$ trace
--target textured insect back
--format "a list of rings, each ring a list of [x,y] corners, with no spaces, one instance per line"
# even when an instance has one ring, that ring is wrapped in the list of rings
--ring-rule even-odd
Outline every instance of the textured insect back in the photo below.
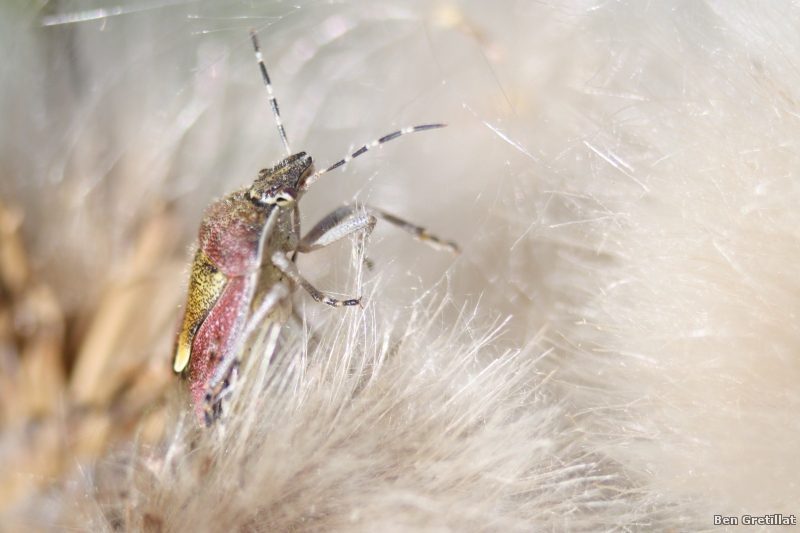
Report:
[[[287,157],[273,167],[261,170],[252,185],[229,194],[209,207],[200,226],[198,249],[193,262],[184,319],[178,338],[173,364],[174,371],[187,376],[197,418],[201,425],[211,425],[224,414],[226,401],[231,397],[237,382],[243,355],[256,331],[276,333],[292,314],[291,293],[301,287],[316,301],[334,307],[361,307],[361,298],[335,299],[319,290],[301,274],[294,262],[298,253],[310,253],[352,235],[361,246],[379,218],[386,221],[435,248],[459,252],[457,245],[430,234],[424,229],[375,207],[346,205],[334,210],[302,237],[298,203],[312,184],[324,174],[342,167],[354,159],[383,144],[407,134],[441,128],[445,124],[429,124],[407,127],[376,139],[321,171],[315,173],[312,157],[303,152],[292,155],[278,106],[255,33],[251,30],[252,43],[278,129]],[[261,349],[259,356],[269,358],[271,350]],[[274,349],[275,341],[266,344]]]

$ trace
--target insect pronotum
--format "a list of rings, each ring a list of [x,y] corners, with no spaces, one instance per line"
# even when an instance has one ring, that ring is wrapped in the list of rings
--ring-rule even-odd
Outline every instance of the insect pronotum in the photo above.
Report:
[[[247,338],[258,325],[266,321],[276,324],[284,324],[291,314],[291,294],[299,285],[315,300],[335,307],[360,306],[360,298],[339,300],[330,297],[317,289],[301,275],[294,262],[297,253],[308,253],[331,244],[349,235],[368,236],[379,218],[408,232],[415,238],[436,248],[459,252],[458,245],[429,234],[426,230],[374,207],[345,205],[328,214],[302,238],[298,202],[311,185],[324,174],[340,167],[373,148],[406,134],[444,127],[446,124],[428,124],[403,128],[371,142],[323,170],[315,172],[311,157],[304,152],[292,154],[276,100],[255,33],[251,28],[250,33],[257,60],[287,157],[272,168],[261,170],[252,185],[229,194],[209,206],[199,230],[199,244],[192,265],[185,314],[178,337],[173,366],[175,373],[184,373],[188,378],[196,414],[201,425],[210,425],[219,415],[221,393],[228,387]]]

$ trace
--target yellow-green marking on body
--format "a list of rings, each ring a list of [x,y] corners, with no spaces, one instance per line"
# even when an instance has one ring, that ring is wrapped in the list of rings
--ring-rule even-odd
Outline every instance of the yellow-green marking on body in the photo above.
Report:
[[[187,305],[183,323],[181,329],[173,366],[174,372],[182,372],[188,364],[190,359],[193,340],[197,331],[222,293],[228,280],[226,276],[215,267],[207,255],[200,248],[196,254],[192,266]]]

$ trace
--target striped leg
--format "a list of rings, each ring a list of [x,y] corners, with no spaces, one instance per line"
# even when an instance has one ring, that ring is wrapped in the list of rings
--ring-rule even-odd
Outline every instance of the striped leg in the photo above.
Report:
[[[345,300],[337,300],[329,297],[317,289],[301,275],[294,263],[288,259],[283,251],[276,251],[271,257],[273,265],[296,284],[303,287],[315,301],[327,304],[333,307],[354,306],[361,306],[361,298]]]
[[[380,218],[409,233],[416,239],[438,250],[448,250],[456,254],[461,253],[458,245],[451,241],[445,241],[436,236],[429,233],[425,228],[415,225],[377,208],[365,205],[360,207],[351,204],[339,208],[325,217],[300,240],[297,250],[303,254],[323,247],[359,230],[366,231],[366,224],[360,228],[358,222],[350,225],[350,221],[346,219],[362,208],[371,219]],[[350,220],[357,221],[367,218],[362,216]],[[369,227],[369,231],[371,232],[374,221]]]

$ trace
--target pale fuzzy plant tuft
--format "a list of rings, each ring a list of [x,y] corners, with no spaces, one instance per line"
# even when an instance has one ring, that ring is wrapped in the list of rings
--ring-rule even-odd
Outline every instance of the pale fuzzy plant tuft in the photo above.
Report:
[[[43,7],[2,6],[2,152],[0,261],[0,531],[702,531],[713,529],[713,515],[796,514],[800,392],[800,203],[798,137],[800,8],[787,2],[380,2],[231,4],[214,2],[132,4],[113,9],[82,0]],[[366,249],[376,268],[356,273],[344,244],[300,258],[299,267],[317,286],[336,295],[365,295],[365,311],[325,309],[299,294],[293,299],[300,315],[274,338],[261,329],[226,407],[230,413],[210,432],[197,427],[182,383],[168,371],[195,230],[210,200],[243,185],[283,155],[246,33],[257,29],[293,149],[308,151],[321,166],[400,126],[445,121],[449,128],[400,138],[318,181],[301,203],[306,228],[343,202],[369,202],[458,241],[465,251],[457,258],[430,249],[381,224]]]
[[[644,497],[610,465],[604,465],[581,445],[573,425],[541,390],[547,379],[535,369],[542,350],[536,345],[498,355],[489,353],[495,331],[464,330],[432,336],[429,323],[437,319],[436,309],[422,309],[403,332],[392,332],[388,323],[377,329],[371,312],[321,329],[319,346],[305,354],[306,341],[297,334],[283,337],[276,349],[271,335],[251,354],[259,356],[242,370],[243,386],[235,391],[229,416],[209,431],[199,431],[188,405],[170,433],[164,451],[143,453],[99,467],[95,475],[125,479],[126,497],[98,509],[106,521],[145,531],[428,531],[528,531],[532,523],[544,529],[612,528],[621,507],[633,514],[625,520],[632,524],[648,515],[646,506],[632,512],[627,505]],[[471,343],[454,343],[454,336],[472,336]],[[620,499],[623,486],[634,492]]]

